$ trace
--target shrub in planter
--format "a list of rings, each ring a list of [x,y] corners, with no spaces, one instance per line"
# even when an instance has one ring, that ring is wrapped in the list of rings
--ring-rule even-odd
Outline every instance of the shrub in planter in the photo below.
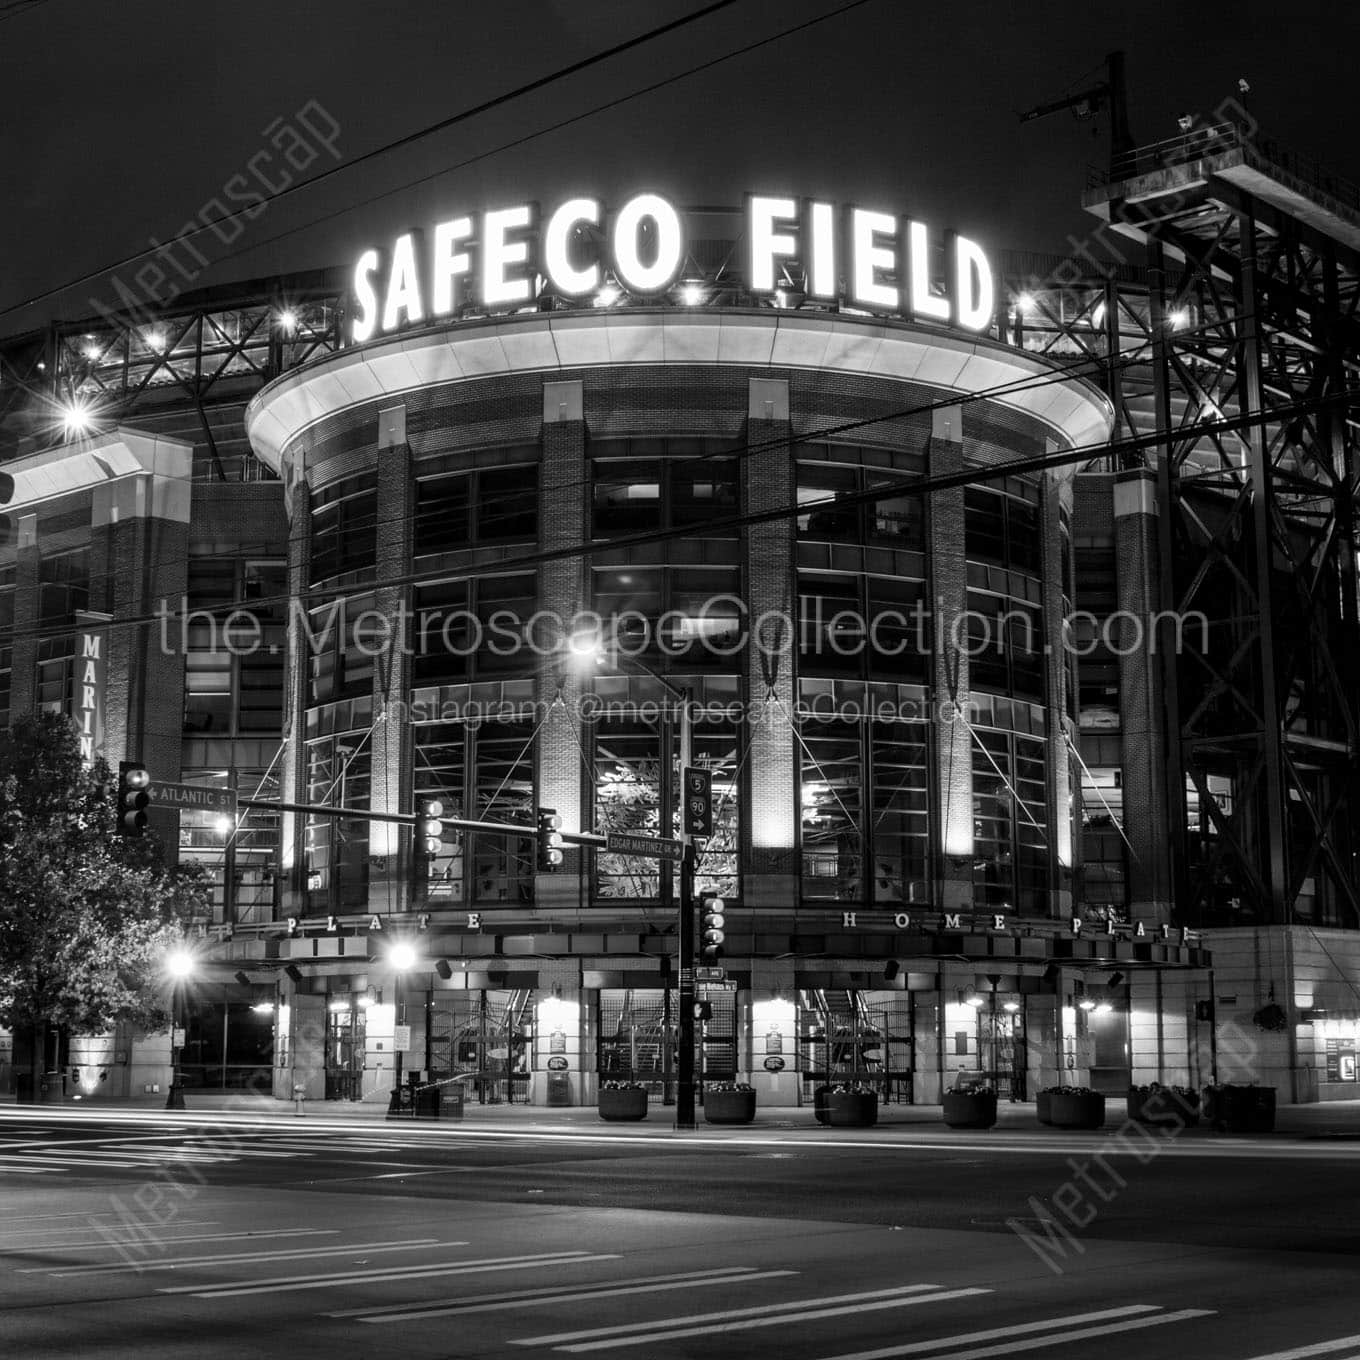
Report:
[[[827,1103],[828,1121],[832,1127],[871,1127],[877,1122],[878,1096],[873,1090],[848,1087],[835,1088],[829,1094]]]
[[[646,1089],[638,1083],[628,1083],[608,1082],[599,1091],[598,1110],[599,1117],[605,1120],[641,1120],[647,1116],[648,1098]]]
[[[757,1098],[755,1090],[746,1083],[722,1083],[706,1086],[704,1093],[703,1109],[706,1122],[714,1124],[740,1124],[749,1123],[754,1119]]]
[[[997,1119],[997,1095],[994,1089],[983,1086],[956,1086],[943,1095],[943,1120],[950,1128],[971,1128],[986,1129],[994,1126]]]
[[[1193,1090],[1185,1087],[1167,1086],[1154,1082],[1147,1086],[1129,1087],[1127,1094],[1127,1117],[1138,1123],[1172,1128],[1197,1126],[1199,1122],[1199,1095]]]
[[[1203,1117],[1217,1130],[1240,1133],[1249,1132],[1269,1132],[1274,1129],[1276,1096],[1275,1088],[1250,1085],[1226,1085],[1206,1087],[1204,1094]]]
[[[1080,1129],[1099,1129],[1104,1123],[1104,1096],[1086,1088],[1056,1087],[1040,1093],[1040,1121],[1054,1127]]]

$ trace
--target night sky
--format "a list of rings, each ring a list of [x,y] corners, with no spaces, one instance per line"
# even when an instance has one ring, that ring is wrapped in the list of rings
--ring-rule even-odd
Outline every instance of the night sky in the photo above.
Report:
[[[195,266],[194,286],[350,262],[361,247],[457,212],[591,191],[609,205],[640,189],[657,189],[682,204],[737,204],[746,189],[814,196],[906,213],[971,234],[988,247],[1064,253],[1066,237],[1095,225],[1079,206],[1088,167],[1107,161],[1108,121],[1063,114],[1021,126],[1016,111],[1095,82],[1107,50],[1126,50],[1132,132],[1139,143],[1176,135],[1179,114],[1208,114],[1247,77],[1249,109],[1270,136],[1360,181],[1351,66],[1360,50],[1360,12],[1334,0],[1231,4],[922,4],[875,0],[746,55],[555,131],[553,126],[602,103],[840,7],[846,0],[745,0],[661,40],[279,202],[249,221],[231,246],[207,234],[195,240],[211,267]],[[328,0],[307,5],[245,0],[215,6],[82,0],[0,3],[0,161],[8,182],[0,228],[0,335],[94,312],[91,298],[114,305],[109,283],[86,283],[19,311],[13,304],[172,236],[271,143],[265,128],[315,101],[340,125],[335,144],[348,159],[702,6],[701,0],[501,0],[495,5]],[[501,145],[540,132],[517,147],[450,169]],[[298,179],[336,163],[324,152]]]

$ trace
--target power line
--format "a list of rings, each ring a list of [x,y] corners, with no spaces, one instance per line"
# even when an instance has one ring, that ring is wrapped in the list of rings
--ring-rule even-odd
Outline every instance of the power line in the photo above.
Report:
[[[453,173],[583,121],[821,24],[874,1],[849,0],[838,8],[727,52],[633,91],[463,159],[347,204],[268,237],[262,238],[217,257],[213,266],[241,257],[406,190]],[[114,264],[96,273],[69,282],[34,298],[0,309],[1,316],[120,268],[122,264]],[[131,258],[139,259],[173,245],[178,238],[173,238],[152,250]],[[318,177],[292,188],[303,188],[317,182]],[[228,219],[214,219],[213,226]],[[343,166],[326,173],[333,173],[348,166]]]
[[[829,509],[871,503],[889,496],[928,496],[936,492],[988,482],[1010,476],[1042,472],[1100,457],[1136,452],[1158,445],[1237,431],[1246,426],[1272,423],[1348,400],[1346,393],[1323,398],[1308,398],[1248,416],[1227,417],[1113,441],[1102,441],[990,465],[972,466],[953,473],[908,479],[856,492],[764,511],[740,513],[710,521],[702,531],[738,529]],[[680,525],[497,559],[474,568],[416,571],[352,586],[309,589],[297,597],[306,607],[383,588],[455,581],[485,575],[502,575],[556,561],[695,536],[695,525]],[[779,437],[743,447],[742,455],[819,439],[867,424],[995,397],[995,388],[975,393],[949,395],[937,401],[801,435],[796,439]],[[110,626],[140,626],[180,617],[181,610],[114,620]],[[64,636],[70,632],[69,624],[19,633],[11,629],[11,636]],[[244,604],[291,606],[292,597],[285,595],[240,602]],[[1033,382],[1038,387],[1069,380],[1070,375],[1063,371]],[[229,605],[207,606],[204,612],[219,612]]]
[[[779,437],[745,443],[735,449],[702,454],[683,461],[698,462],[720,456],[740,458],[791,444],[813,442],[874,425],[980,400],[990,400],[1014,391],[1033,390],[1071,381],[1085,364],[995,385],[972,393],[951,393],[936,400],[862,418],[858,418],[799,435],[795,441]],[[667,530],[660,529],[557,551],[556,557],[579,555],[694,534],[694,525]],[[311,588],[298,598],[316,602],[365,594],[378,587],[376,581],[358,586]],[[434,569],[384,581],[384,585],[419,584],[458,580],[475,573]],[[238,606],[289,605],[292,597],[285,595],[206,605],[203,612],[215,612]],[[541,554],[531,558],[503,559],[487,566],[498,575],[549,558]],[[9,636],[60,637],[70,632],[68,625],[51,625],[21,633],[11,628]],[[115,620],[112,626],[133,626],[179,617],[182,611]],[[861,498],[870,500],[897,494],[905,487],[917,485],[917,480],[878,486]],[[799,504],[776,514],[799,515],[834,504],[829,501]],[[1093,445],[1072,461],[1079,461],[1111,448],[1108,444]],[[404,523],[418,512],[375,523],[375,529]],[[186,554],[161,559],[161,565],[192,560],[194,555]],[[1119,355],[1120,362],[1133,363],[1138,350]],[[589,482],[565,483],[559,490],[579,489]],[[233,548],[232,559],[246,555],[246,547]],[[1104,365],[1098,355],[1087,362],[1096,369]],[[714,521],[716,527],[727,527],[728,521]],[[844,496],[835,505],[853,503]],[[270,556],[277,556],[277,545],[271,545]]]
[[[263,196],[265,206],[315,186],[339,174],[444,131],[648,43],[740,2],[740,0],[714,0],[704,7],[480,103],[447,118],[361,154],[308,179]],[[102,268],[87,273],[8,306],[0,314],[17,311],[142,260],[212,229],[259,211],[262,205],[254,203],[187,231],[183,231],[161,243],[126,256]],[[35,5],[48,0],[32,0]]]

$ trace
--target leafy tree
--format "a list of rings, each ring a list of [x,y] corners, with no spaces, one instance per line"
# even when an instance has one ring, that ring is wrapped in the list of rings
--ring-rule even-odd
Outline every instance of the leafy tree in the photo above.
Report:
[[[25,717],[0,736],[0,1023],[15,1033],[61,1027],[75,1033],[97,1033],[125,1020],[154,1032],[169,1021],[162,1001],[164,960],[192,916],[206,910],[197,870],[167,868],[162,848],[154,838],[124,838],[116,832],[115,783],[105,762],[84,765],[73,727],[65,718],[46,715]]]

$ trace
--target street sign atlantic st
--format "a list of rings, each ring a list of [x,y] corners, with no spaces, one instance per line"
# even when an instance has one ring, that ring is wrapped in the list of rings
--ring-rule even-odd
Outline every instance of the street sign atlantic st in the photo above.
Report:
[[[237,795],[235,789],[226,789],[166,781],[152,780],[147,789],[150,807],[168,807],[207,810],[233,816],[237,813]]]

